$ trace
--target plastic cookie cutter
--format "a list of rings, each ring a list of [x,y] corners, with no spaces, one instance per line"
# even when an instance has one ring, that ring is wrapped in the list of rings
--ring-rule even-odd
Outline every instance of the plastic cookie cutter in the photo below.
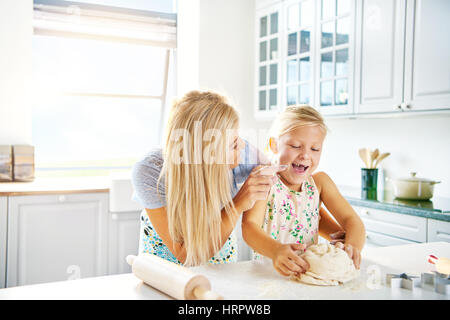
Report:
[[[400,273],[402,274],[386,274],[386,281],[388,285],[392,288],[404,288],[410,290],[414,290],[415,287],[420,287],[421,285],[421,278],[418,276],[410,276],[405,273]]]

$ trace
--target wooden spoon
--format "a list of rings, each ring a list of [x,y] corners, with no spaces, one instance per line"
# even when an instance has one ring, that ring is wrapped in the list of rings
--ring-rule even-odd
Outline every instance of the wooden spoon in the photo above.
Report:
[[[376,168],[376,166],[374,166],[374,161],[378,158],[379,154],[379,150],[378,148],[376,149],[375,150],[371,152],[371,158],[370,160],[371,168]]]
[[[368,164],[366,156],[366,150],[365,148],[361,148],[360,150],[359,148],[359,155],[361,159],[364,163],[367,168],[368,166]]]
[[[375,169],[381,161],[390,155],[390,153],[384,153],[380,155],[379,155],[377,159],[376,160],[374,167]]]
[[[365,148],[365,154],[367,166],[368,169],[372,168],[371,167],[371,161],[372,163],[371,154],[372,154],[370,150],[370,149]]]

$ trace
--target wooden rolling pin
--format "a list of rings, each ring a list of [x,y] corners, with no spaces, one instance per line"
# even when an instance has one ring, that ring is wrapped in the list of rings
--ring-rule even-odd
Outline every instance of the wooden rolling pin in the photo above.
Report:
[[[193,273],[192,271],[185,267],[166,260],[152,254],[147,253],[143,253],[138,256],[128,255],[126,258],[127,263],[132,266],[132,271],[136,277],[142,280],[147,284],[179,300],[221,300],[224,298],[210,290],[212,289],[209,281],[205,276]]]

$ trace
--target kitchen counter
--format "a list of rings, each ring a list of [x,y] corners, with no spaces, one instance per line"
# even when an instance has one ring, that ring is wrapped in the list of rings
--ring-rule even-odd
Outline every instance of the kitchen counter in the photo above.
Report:
[[[103,177],[76,177],[54,178],[37,178],[32,182],[0,182],[0,196],[10,196],[33,195],[45,194],[78,193],[109,192],[110,184],[110,177],[107,176]]]
[[[418,299],[449,300],[450,296],[436,293],[430,285],[410,291],[406,289],[392,289],[386,286],[385,279],[387,273],[401,273],[405,272],[409,275],[432,271],[434,267],[427,263],[427,255],[432,254],[437,256],[450,257],[450,243],[442,242],[427,243],[365,249],[363,253],[360,278],[354,280],[344,285],[333,287],[322,287],[303,284],[288,280],[277,273],[268,261],[246,261],[223,265],[210,265],[192,268],[195,272],[203,274],[211,281],[213,290],[228,299],[249,299],[253,300],[264,299],[342,299],[346,300],[377,299],[397,299],[401,300]],[[0,289],[0,300],[7,299],[172,299],[163,293],[150,287],[137,278],[132,273],[117,275],[66,281]],[[367,285],[379,270],[381,282],[380,288],[371,288]]]
[[[377,194],[376,199],[367,199],[361,196],[361,189],[357,187],[339,186],[339,189],[341,193],[351,205],[366,207],[404,214],[445,221],[450,221],[450,198],[444,198],[434,197],[430,200],[426,201],[408,200],[396,199],[392,192],[393,191],[380,189]]]

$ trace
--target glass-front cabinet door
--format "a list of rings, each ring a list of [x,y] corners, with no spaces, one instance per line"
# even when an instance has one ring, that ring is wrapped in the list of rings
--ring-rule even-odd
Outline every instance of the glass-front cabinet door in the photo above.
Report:
[[[316,14],[317,65],[315,76],[316,94],[315,104],[323,114],[347,114],[353,112],[352,90],[353,86],[353,36],[352,32],[354,23],[354,1],[350,0],[321,0],[316,3],[318,7]]]
[[[256,100],[256,117],[273,117],[277,112],[281,104],[280,88],[281,78],[281,42],[280,35],[281,5],[276,5],[257,12],[256,26],[257,34],[257,50],[256,77],[257,81]]]
[[[316,108],[325,115],[353,114],[353,59],[354,55],[353,32],[355,21],[355,0],[273,0],[271,5],[256,10],[256,78],[255,102],[256,116],[266,116],[270,118],[287,106],[297,104],[308,104]],[[267,4],[268,0],[260,0],[261,3]]]
[[[284,83],[285,93],[284,106],[299,104],[312,104],[313,81],[312,66],[314,61],[313,52],[312,37],[314,25],[314,0],[305,0],[303,1],[288,1],[285,6],[286,10],[285,33],[285,53],[283,61],[285,69],[285,79]]]

